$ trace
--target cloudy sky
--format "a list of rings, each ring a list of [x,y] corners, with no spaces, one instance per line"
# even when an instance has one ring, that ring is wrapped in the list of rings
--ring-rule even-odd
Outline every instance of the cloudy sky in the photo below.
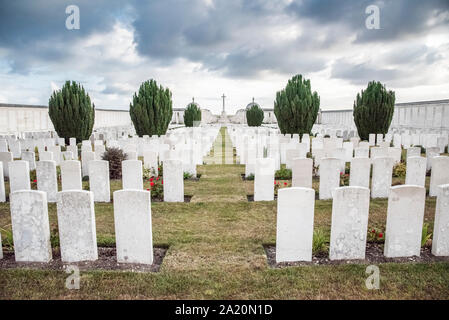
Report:
[[[184,107],[193,97],[201,106],[217,113],[221,110],[221,94],[226,93],[228,114],[246,106],[253,96],[264,108],[272,108],[276,92],[284,87],[288,79],[299,72],[312,80],[312,89],[320,93],[322,109],[351,109],[355,95],[371,80],[381,81],[396,92],[397,102],[444,99],[449,99],[449,0],[385,0],[381,1],[341,0],[178,0],[130,1],[100,0],[91,1],[35,0],[0,0],[0,102],[47,105],[52,90],[60,88],[66,79],[80,81],[90,94],[97,107],[127,108],[133,94],[143,81],[152,78],[172,90],[174,107]],[[80,12],[80,30],[66,29],[67,5],[78,5]],[[380,29],[368,29],[365,23],[369,15],[364,12],[369,5],[376,5],[380,10]]]

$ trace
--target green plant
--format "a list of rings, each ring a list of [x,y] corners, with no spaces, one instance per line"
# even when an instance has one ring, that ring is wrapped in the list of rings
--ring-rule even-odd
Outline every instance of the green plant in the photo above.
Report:
[[[49,100],[49,116],[59,137],[64,138],[67,144],[69,142],[69,138],[74,137],[76,138],[78,142],[89,139],[91,135],[95,119],[95,105],[91,101],[89,96],[81,85],[73,81],[67,81],[61,90],[54,91]]]
[[[278,170],[276,171],[275,175],[275,179],[282,180],[290,180],[292,177],[292,173],[291,169],[286,169],[285,167]]]
[[[323,230],[319,229],[318,229],[314,231],[313,236],[313,241],[312,252],[315,254],[322,253],[326,253],[328,250],[328,245],[330,241],[328,234],[326,234]]]
[[[255,175],[251,173],[252,174],[249,174],[246,178],[245,176],[245,180],[249,180],[250,181],[254,180],[255,176]]]
[[[127,155],[121,149],[117,148],[108,148],[108,150],[104,152],[103,157],[102,155],[102,160],[105,160],[109,162],[109,173],[110,179],[121,179],[122,175],[122,161],[126,160],[127,159]]]
[[[5,247],[13,249],[14,248],[13,235],[12,231],[7,229],[1,228],[0,226],[0,231],[4,238],[2,242]],[[0,249],[1,251],[1,247],[0,245]],[[9,226],[11,226],[10,224]]]
[[[132,103],[130,103],[130,116],[135,128],[137,135],[141,137],[144,135],[164,135],[167,130],[173,114],[172,107],[172,94],[169,89],[165,89],[161,86],[158,86],[155,80],[151,79],[142,83],[139,89],[139,92],[134,94]]]
[[[184,180],[186,180],[192,178],[193,176],[192,174],[188,172],[184,172],[183,174]]]
[[[278,195],[278,190],[282,188],[289,187],[290,187],[292,186],[288,183],[290,182],[286,182],[284,181],[283,183],[276,181],[274,181],[274,194],[277,195]]]
[[[346,173],[342,173],[341,171],[340,176],[340,186],[349,186],[350,175]]]
[[[59,229],[56,227],[54,227],[51,232],[50,235],[50,240],[51,246],[52,248],[56,248],[60,246],[59,235]]]
[[[401,162],[397,164],[393,167],[393,177],[405,177],[406,175],[406,164],[402,162]]]
[[[423,225],[422,232],[421,247],[423,247],[428,243],[431,238],[432,234],[433,233],[429,232],[429,223],[424,223]]]
[[[354,121],[358,130],[358,134],[362,140],[369,140],[369,133],[380,134],[386,134],[388,131],[393,117],[395,101],[395,93],[392,91],[387,91],[384,85],[379,82],[371,81],[368,85],[366,90],[362,90],[360,95],[358,92],[354,105],[353,113]]]
[[[251,107],[249,107],[246,111],[246,117],[248,126],[257,127],[261,125],[263,121],[264,117],[264,113],[263,111],[258,104],[254,103],[253,103]]]
[[[371,242],[380,242],[384,241],[384,235],[383,230],[376,228],[369,228],[368,233],[368,241]]]
[[[201,110],[197,104],[193,102],[189,104],[185,110],[184,115],[184,123],[186,127],[193,127],[196,123],[201,122],[201,118],[202,114],[201,115]]]
[[[419,145],[414,145],[414,147],[419,147],[421,149],[420,153],[423,154],[427,153],[426,152],[426,150],[423,146]]]
[[[311,91],[310,80],[303,79],[302,75],[297,75],[289,80],[285,89],[277,92],[274,104],[274,111],[281,133],[286,134],[292,134],[297,133],[301,135],[305,133],[309,134],[316,120],[319,111],[320,99],[317,93]]]
[[[147,191],[151,191],[151,196],[152,198],[162,200],[163,198],[163,179],[160,177],[152,177],[147,180],[145,180],[145,186],[147,187]]]

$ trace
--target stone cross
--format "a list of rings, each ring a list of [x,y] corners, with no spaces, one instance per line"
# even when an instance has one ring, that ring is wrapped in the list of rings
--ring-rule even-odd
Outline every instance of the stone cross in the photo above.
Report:
[[[225,111],[225,100],[226,96],[223,94],[222,98],[223,100],[223,114]]]

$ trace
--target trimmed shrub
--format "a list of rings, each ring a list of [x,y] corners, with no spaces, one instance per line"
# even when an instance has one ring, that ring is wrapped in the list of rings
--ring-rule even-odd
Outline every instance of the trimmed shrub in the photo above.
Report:
[[[353,116],[358,132],[359,137],[363,140],[369,140],[369,133],[380,134],[384,134],[388,133],[394,112],[395,98],[395,93],[392,91],[387,91],[384,85],[379,82],[371,81],[368,85],[367,89],[358,94],[354,103]]]
[[[262,124],[264,117],[264,113],[262,109],[261,109],[259,105],[254,103],[251,107],[246,110],[246,117],[248,126],[255,127],[259,126]]]
[[[320,99],[317,93],[311,91],[310,80],[303,79],[302,75],[297,75],[289,80],[285,89],[277,92],[274,104],[274,112],[277,119],[280,130],[282,134],[294,134],[296,133],[301,135],[305,133],[309,135],[319,113]]]
[[[135,128],[137,135],[141,137],[144,135],[165,135],[173,115],[172,104],[172,94],[170,90],[157,85],[155,80],[152,79],[141,84],[138,93],[134,94],[132,103],[130,103],[130,116]]]
[[[105,160],[109,162],[109,173],[110,179],[121,179],[122,177],[122,161],[127,160],[127,155],[121,149],[117,148],[110,148],[102,155],[102,160]]]
[[[189,104],[185,110],[184,115],[184,123],[186,127],[193,127],[196,121],[197,122],[201,122],[201,110],[197,104],[193,102]]]
[[[89,139],[91,135],[95,119],[95,105],[91,101],[89,96],[81,85],[73,81],[66,81],[61,90],[54,91],[49,100],[49,116],[58,135],[60,137],[65,139],[67,145],[69,142],[69,138],[74,137],[78,142]]]

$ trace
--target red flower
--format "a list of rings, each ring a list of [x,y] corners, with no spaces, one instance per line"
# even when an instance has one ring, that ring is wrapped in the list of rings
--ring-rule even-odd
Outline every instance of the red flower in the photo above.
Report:
[[[150,191],[150,189],[147,189],[147,191]]]
[[[149,181],[152,182],[153,181],[153,177],[151,177]]]
[[[36,183],[37,181],[38,180],[34,180],[32,181]]]
[[[382,238],[383,236],[383,234],[381,233],[379,233],[379,238]]]
[[[274,181],[275,184],[278,184],[276,183],[278,182]]]
[[[152,188],[154,186],[154,182],[152,182],[150,184]]]
[[[287,186],[287,182],[284,182],[284,185]]]
[[[375,231],[376,230],[372,229],[372,233],[375,233]]]
[[[157,177],[156,180],[157,182],[159,179],[159,177]]]
[[[163,184],[163,180],[161,180],[161,184]]]

